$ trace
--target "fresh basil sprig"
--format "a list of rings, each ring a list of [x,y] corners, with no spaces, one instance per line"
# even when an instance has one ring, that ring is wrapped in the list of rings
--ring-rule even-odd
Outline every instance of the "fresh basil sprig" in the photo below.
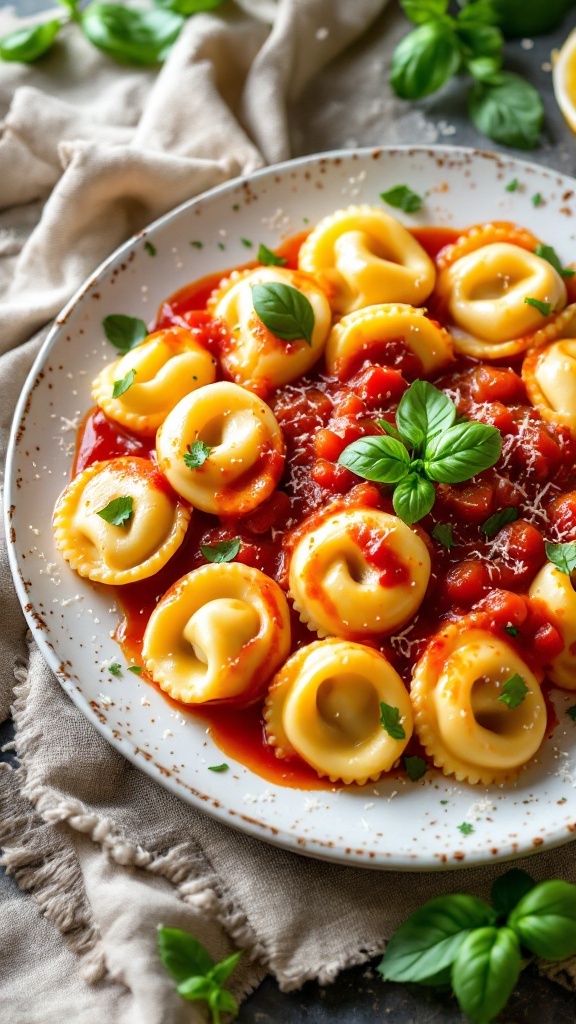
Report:
[[[15,62],[32,63],[38,59],[50,50],[63,24],[60,20],[54,19],[35,26],[17,30],[0,39],[0,58],[5,61]]]
[[[492,888],[493,907],[475,897],[455,894],[436,898],[423,905],[392,936],[377,971],[385,980],[426,984],[451,984],[461,1008],[475,1024],[489,1024],[506,1004],[514,988],[522,967],[522,948],[548,961],[559,961],[576,954],[576,885],[554,880],[538,884],[524,871],[513,869],[496,880]]]
[[[390,81],[397,95],[404,99],[414,100],[430,95],[460,71],[465,70],[476,80],[468,95],[468,114],[478,130],[499,143],[525,149],[532,148],[538,144],[544,116],[542,101],[536,89],[518,75],[502,70],[503,54],[503,37],[499,25],[501,15],[497,4],[488,0],[469,0],[461,3],[461,8],[455,16],[448,14],[449,0],[399,0],[408,17],[417,27],[401,40],[393,54]]]
[[[457,410],[453,402],[442,392],[426,381],[417,380],[404,393],[397,408],[395,433],[361,438],[347,446],[339,457],[339,463],[363,478],[393,486],[393,504],[397,515],[410,525],[425,516],[433,507],[435,499],[435,482],[452,483],[463,482],[495,464],[500,455],[502,442],[500,433],[494,426],[471,421],[456,422]]]
[[[187,1001],[205,1001],[210,1009],[212,1024],[220,1024],[222,1013],[238,1014],[238,1006],[236,1001],[228,990],[222,987],[222,983],[234,970],[242,954],[238,952],[216,963],[203,945],[195,937],[180,929],[161,927],[158,932],[158,948],[160,957],[164,966],[177,983],[177,991]]]
[[[281,283],[274,282],[253,285],[252,290],[252,299],[255,312],[265,326],[280,339],[286,341],[304,340],[311,346],[315,320],[312,305],[304,294],[294,287]]]

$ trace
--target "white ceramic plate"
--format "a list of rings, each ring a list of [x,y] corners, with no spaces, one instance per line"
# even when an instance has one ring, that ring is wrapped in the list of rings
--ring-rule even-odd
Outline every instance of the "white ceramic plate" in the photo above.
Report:
[[[576,726],[564,710],[575,701],[574,694],[555,693],[560,725],[516,783],[503,789],[461,786],[430,769],[419,783],[403,779],[382,780],[363,789],[302,791],[272,785],[225,756],[231,770],[221,775],[207,770],[224,759],[197,719],[178,713],[144,681],[126,670],[116,679],[106,669],[111,660],[124,664],[120,649],[109,637],[119,618],[108,594],[73,574],[54,549],[50,512],[70,473],[76,425],[91,405],[90,380],[112,353],[100,326],[105,315],[121,312],[152,322],[161,299],[202,275],[246,262],[245,237],[272,247],[338,208],[363,202],[379,204],[379,193],[403,182],[427,198],[420,213],[401,218],[411,225],[432,223],[462,228],[488,219],[515,220],[555,247],[563,264],[575,258],[576,182],[539,166],[481,152],[440,147],[332,153],[291,162],[224,185],[180,207],[125,244],[94,274],[61,314],[33,368],[16,413],[7,470],[6,501],[11,560],[18,592],[29,624],[42,651],[67,693],[110,743],[162,785],[225,822],[262,839],[307,854],[341,862],[382,868],[431,869],[504,859],[566,842],[576,827]],[[457,828],[465,820],[475,829],[465,837]],[[144,244],[149,239],[157,250],[153,259]],[[520,183],[514,192],[505,188],[514,178]],[[531,198],[539,192],[543,200],[535,207]]]

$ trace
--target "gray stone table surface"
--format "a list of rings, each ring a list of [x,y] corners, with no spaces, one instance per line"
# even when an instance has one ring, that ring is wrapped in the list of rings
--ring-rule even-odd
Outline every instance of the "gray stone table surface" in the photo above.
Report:
[[[293,152],[295,156],[333,148],[404,143],[444,143],[475,146],[486,149],[502,149],[477,133],[466,117],[465,92],[458,81],[446,86],[441,93],[416,104],[402,104],[393,98],[386,83],[386,65],[381,55],[391,13],[389,8],[355,47],[362,48],[363,63],[351,62],[349,53],[336,60],[312,82],[313,103],[304,95],[290,114]],[[284,994],[270,978],[241,1006],[238,1024],[369,1024],[388,1021],[392,1024],[463,1024],[465,1019],[451,995],[415,986],[384,983],[374,971],[375,963],[343,972],[332,986],[324,989],[310,982],[299,992]],[[532,39],[515,40],[506,44],[506,66],[530,80],[540,91],[546,108],[546,126],[541,147],[530,154],[517,154],[569,173],[576,173],[576,141],[568,131],[555,102],[551,82],[551,50],[558,48],[576,23],[575,9],[555,32]],[[575,995],[538,976],[534,968],[525,970],[507,1008],[497,1020],[502,1024],[574,1024],[576,1020]],[[361,124],[355,126],[352,139],[341,120],[346,91],[359,87],[358,75],[365,76],[364,92],[374,92]],[[23,15],[55,6],[48,0],[15,0],[9,5]],[[0,726],[0,746],[12,737],[10,722]],[[381,88],[374,83],[374,67],[381,69]],[[10,879],[0,876],[0,885],[13,885]],[[15,757],[12,753],[0,755],[2,759]]]

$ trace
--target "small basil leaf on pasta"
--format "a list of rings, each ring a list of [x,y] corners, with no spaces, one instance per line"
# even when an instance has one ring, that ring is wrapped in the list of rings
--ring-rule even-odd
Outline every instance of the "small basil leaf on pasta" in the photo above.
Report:
[[[241,546],[241,542],[240,538],[233,538],[233,539],[221,541],[213,545],[205,545],[200,548],[202,554],[209,562],[218,563],[232,561],[238,554]]]
[[[404,756],[403,760],[406,771],[411,781],[418,781],[426,772],[427,767],[426,762],[424,759],[416,755],[412,756]]]
[[[456,542],[453,538],[452,524],[445,524],[437,523],[432,532],[433,538],[437,540],[449,551],[450,551],[452,547],[457,546]]]
[[[12,62],[32,63],[50,50],[58,33],[64,24],[60,21],[55,19],[34,27],[19,29],[7,35],[0,39],[0,58],[5,61]]]
[[[537,884],[528,873],[521,869],[513,868],[495,880],[491,890],[491,899],[498,913],[508,915],[522,898]]]
[[[264,265],[269,266],[285,266],[286,262],[286,259],[277,255],[268,248],[262,243],[260,243],[257,254],[258,261]]]
[[[393,495],[393,506],[396,513],[407,525],[411,525],[424,517],[433,507],[435,499],[435,489],[433,484],[419,473],[411,472],[396,485]]]
[[[394,51],[390,76],[390,82],[397,95],[404,99],[417,99],[429,95],[437,90],[455,74],[460,66],[461,60],[460,48],[455,34],[446,18],[437,18],[421,25],[403,38]]]
[[[531,306],[535,308],[545,317],[549,316],[552,310],[551,304],[549,302],[543,301],[533,297],[527,297],[524,299],[524,303]]]
[[[122,379],[114,381],[112,396],[114,398],[121,397],[133,384],[137,372],[136,369],[131,369]]]
[[[380,702],[380,723],[385,731],[389,734],[391,738],[399,740],[405,739],[406,735],[404,728],[400,722],[400,712],[398,707],[393,707],[384,702]]]
[[[529,688],[520,674],[515,673],[507,679],[503,685],[502,692],[497,699],[500,702],[506,704],[508,708],[512,710],[517,707],[522,703],[529,692]]]
[[[111,500],[103,509],[98,510],[96,514],[110,524],[116,526],[125,526],[129,521],[133,513],[133,498],[130,496],[122,496]]]
[[[409,471],[410,463],[410,456],[405,446],[396,438],[385,436],[371,436],[358,439],[347,446],[338,458],[338,462],[357,475],[369,480],[385,483],[396,483],[404,478]]]
[[[495,464],[501,455],[502,440],[499,430],[491,425],[468,421],[456,424],[431,439],[426,446],[424,465],[426,475],[432,480],[445,483],[463,482]]]
[[[571,542],[555,544],[547,542],[545,545],[545,551],[547,559],[558,569],[562,572],[569,575],[576,567],[576,543]]]
[[[461,1008],[476,1024],[489,1024],[507,1003],[519,977],[521,966],[520,946],[517,935],[508,927],[499,928],[492,926],[475,929],[462,942],[452,969],[452,986]]]
[[[472,929],[486,926],[493,923],[495,914],[487,904],[473,896],[455,894],[435,898],[426,903],[403,923],[392,936],[377,970],[385,980],[403,982],[418,982],[425,983],[428,977],[433,977],[453,963],[463,942]]]
[[[496,535],[502,527],[515,521],[520,517],[517,508],[509,506],[501,510],[491,516],[480,525],[480,529],[486,536],[490,538]]]
[[[536,89],[517,75],[510,72],[497,71],[487,81],[477,81],[470,90],[468,96],[468,110],[470,118],[478,130],[496,142],[522,149],[532,149],[538,144],[544,118],[544,109],[542,101]]]
[[[447,12],[449,0],[400,0],[401,6],[409,19],[416,24],[422,24],[434,18]]]
[[[188,468],[193,469],[201,467],[210,456],[212,449],[201,440],[194,440],[188,447],[186,452],[183,457],[183,461]]]
[[[457,411],[453,402],[442,392],[426,381],[415,380],[400,399],[396,416],[396,423],[403,440],[418,452],[425,444],[429,440],[452,425],[456,418]]]
[[[380,194],[380,198],[389,205],[402,210],[407,213],[412,213],[420,210],[424,201],[423,197],[419,195],[405,185],[400,185],[392,188],[387,191]]]
[[[304,294],[294,287],[281,283],[270,283],[268,284],[257,284],[252,287],[252,298],[255,311],[264,325],[281,340],[290,341],[304,340],[311,345],[315,319],[312,305]]]
[[[517,934],[523,946],[527,947],[531,952],[549,961],[559,961],[572,956],[576,953],[576,885],[559,880],[553,880],[538,884],[522,898],[512,912],[507,923]]]
[[[553,247],[543,244],[538,244],[534,251],[536,255],[550,263],[557,272],[563,277],[569,277],[574,276],[575,270],[568,268],[563,268],[561,264],[560,260]]]
[[[83,32],[92,44],[120,63],[138,66],[145,66],[161,63],[165,58],[180,32],[184,23],[183,17],[169,10],[141,10],[128,8],[121,4],[103,3],[91,3],[81,14],[80,25]]]
[[[106,337],[120,353],[125,354],[143,341],[148,335],[147,325],[140,319],[118,314],[113,314],[105,318],[102,323]]]
[[[512,625],[509,625],[505,627],[505,632],[511,636],[516,638],[519,634],[519,630],[516,626]]]

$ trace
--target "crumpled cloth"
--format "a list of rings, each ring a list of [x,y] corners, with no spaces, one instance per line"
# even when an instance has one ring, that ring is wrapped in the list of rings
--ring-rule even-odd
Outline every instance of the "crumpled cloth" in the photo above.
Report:
[[[0,1003],[9,1009],[11,1024],[58,1024],[73,1017],[75,1024],[186,1024],[206,1019],[201,1006],[183,1001],[157,958],[156,930],[159,923],[193,932],[218,960],[239,946],[246,951],[230,985],[240,999],[271,971],[286,991],[313,977],[327,982],[343,969],[381,951],[392,930],[426,899],[443,892],[465,890],[486,897],[498,867],[440,875],[369,872],[310,860],[272,847],[232,830],[178,800],[122,758],[69,701],[27,634],[8,570],[5,539],[0,540],[0,713],[5,720],[12,704],[20,768],[0,771],[0,838],[4,864],[17,885],[6,882],[0,893]],[[294,153],[371,142],[422,141],[419,114],[402,112],[384,85],[385,64],[407,23],[385,0],[247,0],[240,7],[230,1],[215,12],[191,18],[161,71],[120,68],[90,46],[73,26],[65,30],[53,53],[32,66],[0,65],[0,301],[0,458],[3,464],[12,410],[51,320],[93,269],[123,240],[177,204],[218,183]],[[576,883],[576,869],[568,849],[531,858],[526,866],[536,878],[561,877]],[[563,984],[576,985],[575,961],[547,969]],[[332,60],[335,86],[325,72],[316,96],[315,76]],[[0,35],[15,26],[0,13]],[[370,95],[375,80],[382,83],[381,99]]]

